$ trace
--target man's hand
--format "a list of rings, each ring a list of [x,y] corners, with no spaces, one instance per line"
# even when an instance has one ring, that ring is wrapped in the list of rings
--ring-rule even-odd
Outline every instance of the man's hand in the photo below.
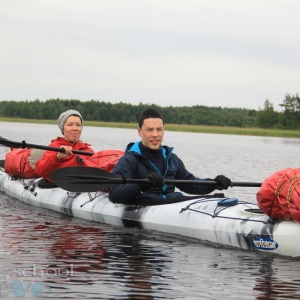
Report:
[[[223,175],[218,175],[215,179],[216,183],[217,181],[217,185],[216,189],[221,190],[225,189],[226,190],[229,188],[227,187],[231,187],[233,186],[231,180],[225,176]]]
[[[151,184],[152,186],[160,188],[164,186],[165,182],[164,183],[164,178],[160,173],[156,172],[153,172],[155,173],[151,173],[147,178],[151,181]]]
[[[152,187],[160,188],[164,186],[165,182],[164,183],[164,178],[161,174],[157,172],[153,172],[146,178],[150,180],[150,183],[145,184],[141,184],[140,187],[141,191],[144,192],[151,188]]]

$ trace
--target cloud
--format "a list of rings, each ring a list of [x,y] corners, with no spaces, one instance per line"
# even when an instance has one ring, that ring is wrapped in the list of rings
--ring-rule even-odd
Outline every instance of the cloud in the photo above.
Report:
[[[265,100],[269,99],[277,109],[287,93],[296,94],[300,81],[299,55],[300,47],[297,30],[300,24],[300,2],[288,0],[261,1],[169,0],[152,1],[140,0],[48,0],[39,1],[0,0],[1,7],[0,16],[0,37],[2,41],[0,63],[1,99],[22,100],[26,99],[73,98],[83,100],[97,99],[114,102],[124,101],[136,104],[143,102],[177,106],[188,105],[198,105],[254,108],[262,107]]]

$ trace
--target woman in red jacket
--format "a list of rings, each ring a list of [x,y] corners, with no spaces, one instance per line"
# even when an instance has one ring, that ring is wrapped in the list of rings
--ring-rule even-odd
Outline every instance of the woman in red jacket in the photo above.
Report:
[[[90,149],[90,144],[85,143],[80,140],[81,135],[83,126],[83,120],[81,115],[78,111],[74,110],[67,110],[60,115],[58,119],[58,126],[62,133],[64,137],[57,137],[54,141],[53,139],[49,146],[54,147],[59,147],[64,149],[66,151],[64,153],[60,152],[55,152],[47,150],[43,155],[41,159],[36,163],[35,170],[38,175],[51,182],[50,175],[53,171],[59,168],[71,166],[81,166],[83,159],[89,157],[81,154],[82,158],[77,154],[73,154],[72,150],[77,150],[91,152],[95,152],[91,147]]]

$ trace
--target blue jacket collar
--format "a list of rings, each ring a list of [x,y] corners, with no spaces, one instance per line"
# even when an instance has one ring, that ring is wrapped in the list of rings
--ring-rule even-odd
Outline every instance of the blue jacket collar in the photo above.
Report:
[[[128,152],[130,151],[131,152],[142,155],[141,150],[139,144],[140,146],[141,141],[139,141],[137,142],[128,144],[128,145],[125,151]],[[163,146],[162,147],[162,152],[164,157],[166,158],[172,154],[174,148],[173,147]]]

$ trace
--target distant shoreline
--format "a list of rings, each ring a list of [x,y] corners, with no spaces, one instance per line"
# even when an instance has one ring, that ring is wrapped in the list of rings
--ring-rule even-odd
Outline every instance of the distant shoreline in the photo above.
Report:
[[[217,126],[193,125],[166,124],[165,129],[170,131],[193,132],[198,133],[221,134],[236,135],[259,136],[279,137],[294,138],[300,138],[300,131],[296,130],[269,129],[255,128],[226,127]],[[129,128],[136,129],[138,124],[132,123],[126,123],[104,122],[88,121],[84,121],[85,126],[101,127],[122,128]],[[0,122],[11,122],[26,123],[49,124],[57,124],[57,120],[37,120],[31,119],[9,118],[0,117]]]

